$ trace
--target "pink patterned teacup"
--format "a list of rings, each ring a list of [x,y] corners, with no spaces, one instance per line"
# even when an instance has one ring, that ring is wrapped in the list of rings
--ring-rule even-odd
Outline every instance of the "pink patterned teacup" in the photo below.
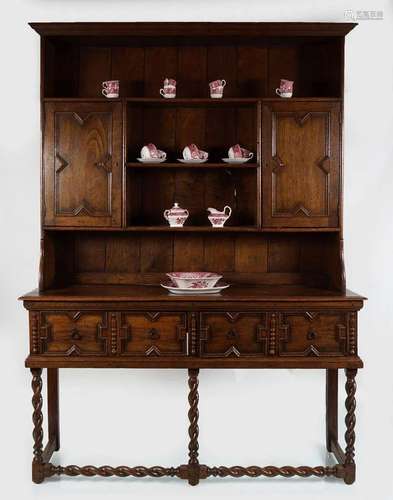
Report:
[[[198,148],[195,144],[190,144],[183,149],[183,158],[186,160],[206,160],[208,157],[208,152],[203,151]]]
[[[210,97],[213,98],[222,98],[223,96],[224,87],[226,86],[226,82],[223,78],[222,80],[216,80],[209,83],[210,93]]]
[[[160,94],[165,98],[175,98],[176,96],[176,80],[173,79],[165,78],[163,86],[164,87],[160,89]]]
[[[253,157],[253,153],[246,149],[241,147],[239,144],[237,144],[228,149],[228,157],[234,159],[241,158],[252,159]]]
[[[144,160],[155,159],[166,159],[167,154],[163,151],[158,149],[157,148],[153,143],[150,143],[142,147],[141,152],[141,158],[146,159]]]
[[[276,94],[283,98],[291,98],[293,94],[293,86],[294,82],[285,79],[281,79],[280,82],[280,87],[276,89]]]
[[[102,94],[108,98],[118,98],[119,96],[119,81],[117,80],[112,80],[110,81],[106,81],[102,82]]]

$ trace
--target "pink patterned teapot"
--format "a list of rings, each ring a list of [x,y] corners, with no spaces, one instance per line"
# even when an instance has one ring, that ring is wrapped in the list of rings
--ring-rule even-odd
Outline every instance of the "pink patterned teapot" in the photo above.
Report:
[[[183,208],[179,207],[178,203],[174,203],[173,208],[165,210],[163,214],[165,219],[169,222],[170,227],[183,227],[183,226],[189,215],[188,210]]]

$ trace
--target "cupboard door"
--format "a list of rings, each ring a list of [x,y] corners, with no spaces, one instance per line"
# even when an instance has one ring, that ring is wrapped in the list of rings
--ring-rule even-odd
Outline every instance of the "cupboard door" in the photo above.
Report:
[[[263,178],[263,227],[339,227],[340,175],[340,103],[336,101],[281,101],[264,104],[262,120]]]
[[[92,102],[51,102],[45,104],[45,118],[43,163],[44,173],[43,178],[44,200],[44,225],[67,226],[106,227],[121,225],[121,157],[122,115],[120,103]]]

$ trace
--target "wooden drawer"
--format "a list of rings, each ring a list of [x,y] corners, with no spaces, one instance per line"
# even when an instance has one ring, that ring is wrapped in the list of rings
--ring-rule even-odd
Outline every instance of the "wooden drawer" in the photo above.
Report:
[[[120,314],[120,354],[124,356],[184,356],[188,355],[187,313],[163,312],[128,312]]]
[[[59,312],[56,311],[52,312],[40,312],[38,319],[39,325],[33,324],[38,320],[35,315],[31,320],[31,335],[32,337],[31,348],[33,354],[40,354],[58,356],[98,356],[108,354],[108,338],[109,330],[108,325],[109,313],[103,312],[83,312],[75,311]]]
[[[279,314],[278,337],[278,352],[280,356],[328,356],[355,355],[357,351],[356,343],[356,313],[326,312],[314,312],[291,312]]]
[[[220,312],[200,313],[200,340],[199,349],[201,357],[227,357],[232,356],[239,357],[264,356],[268,354],[268,338],[267,313]]]

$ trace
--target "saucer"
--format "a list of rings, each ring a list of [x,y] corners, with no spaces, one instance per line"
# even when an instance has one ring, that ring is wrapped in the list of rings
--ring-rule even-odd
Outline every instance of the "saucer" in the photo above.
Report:
[[[242,164],[250,160],[252,158],[250,157],[246,158],[222,158],[222,162],[223,161],[230,164]]]
[[[209,158],[201,159],[180,159],[179,157],[178,161],[185,164],[200,164],[205,163],[208,159]]]
[[[160,285],[171,293],[179,295],[195,295],[212,294],[216,294],[229,287],[229,284],[225,284],[217,285],[213,287],[209,288],[179,288],[169,284],[162,284]]]
[[[167,159],[165,158],[149,158],[151,159],[145,158],[137,158],[138,161],[142,163],[146,163],[150,164],[157,163],[161,163],[165,161]]]

